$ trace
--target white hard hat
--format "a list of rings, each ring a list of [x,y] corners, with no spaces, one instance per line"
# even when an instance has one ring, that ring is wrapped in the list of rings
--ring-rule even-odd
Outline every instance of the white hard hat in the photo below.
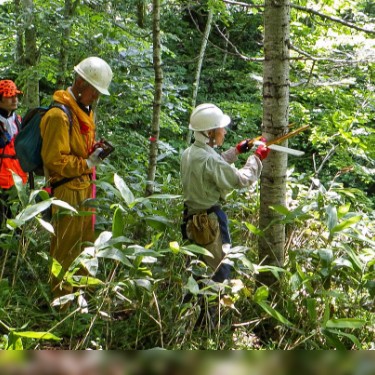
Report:
[[[230,117],[222,112],[222,110],[215,105],[210,103],[205,103],[197,106],[193,111],[190,117],[189,129],[196,131],[204,131],[213,129],[222,128],[226,127],[231,121]]]
[[[110,95],[108,88],[111,82],[113,74],[111,69],[109,65],[105,61],[98,57],[88,57],[80,62],[79,64],[74,67],[75,72],[86,81],[94,87],[101,93],[105,95]]]

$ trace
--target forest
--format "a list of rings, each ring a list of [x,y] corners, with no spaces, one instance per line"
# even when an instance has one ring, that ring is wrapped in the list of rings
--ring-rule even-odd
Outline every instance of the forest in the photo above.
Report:
[[[170,350],[375,350],[375,133],[375,3],[371,0],[202,0],[4,0],[0,2],[0,79],[12,79],[23,92],[18,111],[23,116],[29,108],[51,104],[53,91],[71,86],[76,63],[89,56],[98,56],[108,62],[114,72],[109,96],[101,96],[95,109],[98,139],[106,138],[116,149],[96,170],[97,197],[89,202],[96,214],[96,242],[88,244],[63,277],[79,290],[66,297],[67,309],[52,299],[49,283],[51,259],[49,249],[53,229],[45,213],[51,205],[60,204],[43,192],[44,178],[36,176],[33,190],[16,175],[11,217],[0,233],[0,350],[68,349],[73,350],[141,350],[158,348]],[[258,182],[250,188],[233,190],[222,203],[228,214],[233,244],[225,259],[234,269],[233,279],[215,284],[200,257],[204,249],[183,240],[180,231],[183,207],[179,157],[193,139],[188,130],[190,111],[200,103],[215,103],[232,118],[222,151],[245,139],[267,134],[276,137],[306,126],[306,129],[282,144],[305,153],[300,157],[272,151]],[[218,324],[195,327],[202,299],[207,305],[218,304]],[[89,272],[88,284],[80,285],[75,274],[80,264]],[[67,215],[83,215],[67,205]],[[240,154],[239,168],[247,158]],[[183,298],[188,292],[193,297],[187,301]]]

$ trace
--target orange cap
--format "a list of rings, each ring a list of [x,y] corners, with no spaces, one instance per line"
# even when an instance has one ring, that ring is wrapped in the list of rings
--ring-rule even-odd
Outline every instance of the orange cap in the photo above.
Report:
[[[13,81],[11,80],[0,80],[0,96],[7,97],[13,97],[19,94],[23,94],[22,93],[21,91],[17,89],[17,87]]]

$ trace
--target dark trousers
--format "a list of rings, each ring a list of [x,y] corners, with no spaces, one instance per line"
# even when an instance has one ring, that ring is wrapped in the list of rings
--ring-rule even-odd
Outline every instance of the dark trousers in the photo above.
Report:
[[[219,226],[223,244],[231,244],[231,239],[229,229],[229,225],[227,216],[225,212],[219,207],[215,205],[214,211],[218,218]],[[222,263],[217,270],[211,280],[218,282],[222,282],[226,279],[229,279],[231,274],[232,268],[229,264]]]

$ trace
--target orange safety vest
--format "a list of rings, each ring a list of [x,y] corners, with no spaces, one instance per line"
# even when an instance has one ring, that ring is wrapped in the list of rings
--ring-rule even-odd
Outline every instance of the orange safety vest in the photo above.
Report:
[[[12,171],[18,175],[22,178],[23,183],[27,182],[28,177],[27,173],[23,171],[21,167],[17,158],[14,145],[15,135],[8,144],[4,148],[0,148],[0,187],[4,189],[10,189],[14,184],[14,179],[13,181]],[[19,131],[19,126],[18,122],[20,122],[20,118],[17,114],[17,120],[16,122],[17,128]]]

